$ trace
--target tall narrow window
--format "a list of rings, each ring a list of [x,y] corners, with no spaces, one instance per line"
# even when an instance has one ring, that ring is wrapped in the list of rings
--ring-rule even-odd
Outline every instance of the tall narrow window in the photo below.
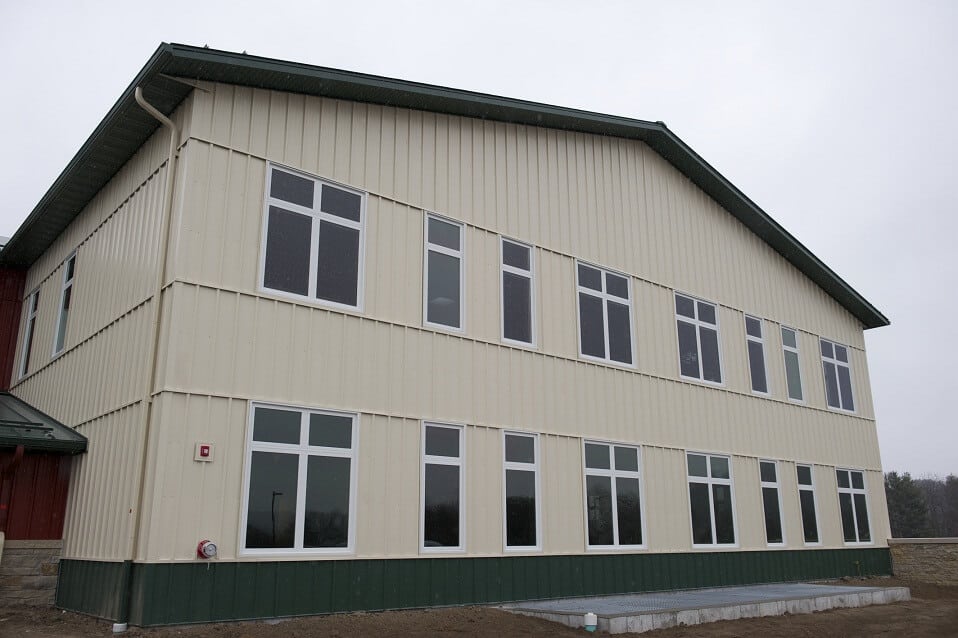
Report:
[[[584,442],[586,496],[586,514],[588,534],[587,542],[589,548],[630,547],[643,546],[641,487],[640,482],[639,449],[635,447],[594,442]]]
[[[581,263],[577,263],[577,281],[580,339],[580,354],[586,357],[633,365],[632,341],[630,283],[628,277]]]
[[[829,407],[850,411],[855,410],[852,387],[848,351],[847,347],[821,338],[820,343],[827,403]]]
[[[531,247],[503,238],[501,242],[501,283],[502,329],[503,340],[529,345],[534,344],[534,300],[533,254]]]
[[[837,474],[838,491],[844,542],[849,543],[871,543],[866,493],[864,482],[863,472],[857,471],[838,469]]]
[[[716,305],[675,293],[675,304],[679,351],[680,373],[682,377],[698,379],[715,383],[721,383],[722,379],[719,346]]]
[[[463,427],[431,423],[424,423],[423,430],[421,514],[422,540],[422,551],[459,551],[464,549],[462,534],[464,487],[462,471],[463,467]]]
[[[763,321],[758,318],[745,315],[746,338],[749,362],[751,386],[753,392],[764,394],[768,394],[768,387],[765,358]]]
[[[806,544],[816,544],[820,542],[817,521],[815,491],[812,467],[807,465],[797,465],[797,478],[801,512],[804,540]]]
[[[735,545],[735,534],[734,510],[732,498],[733,488],[729,457],[712,455],[687,453],[687,461],[693,546],[724,545]]]
[[[505,513],[505,545],[507,549],[518,549],[535,550],[541,547],[539,527],[538,437],[534,435],[505,432],[504,437],[504,465],[505,479],[504,483]]]
[[[461,330],[463,326],[462,320],[463,312],[463,228],[461,224],[454,223],[428,214],[426,220],[424,303],[425,324],[430,325]]]
[[[261,269],[263,289],[329,305],[353,309],[360,309],[363,275],[363,244],[365,220],[365,194],[312,177],[271,166],[269,173]]]
[[[777,478],[777,464],[772,461],[760,461],[760,475],[766,535],[768,545],[784,545],[784,539],[779,484]]]
[[[74,252],[66,261],[64,265],[63,281],[60,306],[56,329],[53,354],[55,356],[63,351],[65,343],[67,326],[70,312],[75,271],[76,261],[76,253]]]
[[[242,547],[245,554],[308,553],[347,553],[353,551],[355,532],[356,435],[357,415],[353,414],[254,404],[251,409],[248,444],[245,522]]]
[[[783,347],[783,353],[787,385],[787,390],[789,399],[797,401],[803,401],[803,394],[797,334],[795,330],[782,326],[781,331]]]
[[[27,307],[27,316],[25,326],[25,331],[19,370],[19,377],[23,377],[28,373],[37,316],[39,296],[39,288],[29,296]]]

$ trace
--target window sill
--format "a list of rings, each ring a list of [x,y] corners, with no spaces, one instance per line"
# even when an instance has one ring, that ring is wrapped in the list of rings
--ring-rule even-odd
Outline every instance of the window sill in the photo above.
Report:
[[[642,545],[623,545],[593,546],[587,546],[586,551],[590,553],[622,553],[648,551],[648,544],[644,544]]]
[[[584,354],[580,352],[579,355],[579,359],[588,362],[602,364],[617,368],[629,370],[636,370],[637,366],[633,363],[625,363],[614,360],[601,358],[590,355]]]
[[[305,306],[342,311],[350,314],[363,315],[364,313],[363,304],[358,304],[354,306],[307,296],[300,295],[279,290],[266,288],[262,286],[258,286],[257,292],[265,297],[283,301],[288,301],[297,303]]]

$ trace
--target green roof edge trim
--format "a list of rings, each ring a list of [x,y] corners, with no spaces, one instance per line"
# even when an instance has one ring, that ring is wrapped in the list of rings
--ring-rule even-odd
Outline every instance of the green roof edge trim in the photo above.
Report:
[[[134,103],[133,92],[141,85],[147,98],[168,115],[193,89],[172,79],[178,77],[314,95],[519,124],[642,140],[856,317],[866,329],[889,325],[890,320],[663,124],[462,90],[188,45],[162,43],[0,253],[0,265],[25,267],[32,263],[159,126]],[[108,147],[106,140],[121,133],[125,136],[119,150]],[[71,207],[57,202],[71,195],[77,203]]]

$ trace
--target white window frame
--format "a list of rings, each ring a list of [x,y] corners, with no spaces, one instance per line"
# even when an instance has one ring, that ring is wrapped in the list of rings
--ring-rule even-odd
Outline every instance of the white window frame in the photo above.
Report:
[[[798,500],[798,506],[802,531],[802,537],[803,541],[806,546],[822,546],[822,531],[819,522],[819,504],[817,498],[817,493],[815,477],[815,466],[811,464],[801,463],[796,463],[796,480]],[[805,539],[804,526],[804,514],[801,503],[801,491],[811,491],[813,501],[816,529],[818,533],[818,541],[808,541]],[[805,467],[809,469],[811,484],[807,485],[801,483],[798,476],[798,468]]]
[[[843,398],[838,372],[838,367],[844,367],[848,371],[852,405],[855,406],[854,378],[851,366],[851,348],[843,344],[827,339],[820,337],[819,351],[822,360],[823,380],[823,389],[825,396],[825,401],[826,407],[830,410],[838,411],[851,414],[855,414],[857,410],[853,407],[850,411],[842,406]],[[825,366],[828,362],[836,367],[836,380],[839,404],[838,406],[833,406],[828,403],[827,380],[825,373]],[[843,362],[837,358],[836,347],[840,347],[845,348],[849,361]],[[821,353],[821,346],[824,342],[828,344],[832,347],[833,357],[828,357],[823,353]]]
[[[575,263],[575,288],[578,351],[579,357],[586,360],[608,364],[620,367],[633,369],[637,368],[636,359],[636,343],[634,327],[634,318],[632,276],[577,259]],[[606,357],[602,358],[583,353],[582,345],[580,293],[586,294],[598,298],[602,301],[604,342]],[[609,301],[622,305],[627,305],[629,314],[630,357],[632,363],[627,363],[611,359],[608,313],[608,305]],[[579,264],[599,271],[602,284],[602,292],[579,284]],[[606,292],[606,273],[626,279],[629,299],[623,298]]]
[[[689,518],[691,545],[693,549],[737,549],[740,545],[740,537],[737,522],[737,509],[734,485],[734,475],[732,455],[686,450],[686,499]],[[692,510],[691,495],[688,488],[691,483],[704,484],[708,486],[709,503],[709,511],[713,543],[709,544],[695,543]],[[717,542],[717,536],[712,485],[729,485],[732,511],[733,533],[736,541],[731,544]],[[705,456],[707,469],[708,477],[694,477],[689,474],[688,459],[689,454]],[[712,478],[711,473],[711,457],[720,457],[728,460],[729,474],[729,479]]]
[[[770,547],[785,547],[787,544],[787,534],[782,497],[781,481],[779,472],[780,468],[777,461],[769,459],[759,459],[759,472],[760,484],[763,509],[763,527],[767,514],[764,510],[764,488],[775,489],[779,508],[779,519],[782,535],[782,541],[778,542],[768,542],[768,530],[765,526],[766,545]],[[761,468],[762,463],[771,463],[775,469],[775,482],[768,482],[762,479]]]
[[[439,554],[464,553],[466,549],[466,503],[465,426],[461,424],[429,421],[424,420],[421,424],[421,446],[419,512],[419,551],[423,554]],[[455,466],[459,468],[459,545],[455,547],[426,547],[424,535],[425,515],[425,469],[427,464]],[[427,427],[433,427],[458,431],[459,441],[459,457],[455,457],[427,455],[425,450],[426,446],[426,433]]]
[[[592,439],[582,439],[582,456],[583,516],[586,551],[627,551],[644,550],[648,548],[646,505],[643,475],[644,463],[642,446],[611,441]],[[589,475],[596,476],[610,477],[612,506],[613,545],[593,545],[589,543],[588,526],[588,498],[587,479]],[[618,477],[638,479],[639,490],[642,544],[638,545],[623,545],[619,543],[618,510],[616,481]],[[585,448],[586,444],[600,445],[609,447],[610,469],[590,468],[586,467],[586,455]],[[637,451],[638,471],[615,470],[615,447],[631,448]]]
[[[716,387],[724,387],[726,378],[724,366],[723,348],[722,344],[719,311],[719,304],[673,289],[673,312],[676,322],[676,348],[679,378]],[[699,377],[693,377],[682,374],[681,365],[681,345],[679,341],[677,323],[681,321],[693,325],[695,329],[698,358]],[[703,362],[701,340],[701,328],[715,329],[719,362],[719,373],[722,380],[718,382],[708,380],[704,378]],[[679,314],[675,306],[675,298],[679,296],[693,301],[695,319]],[[715,311],[715,325],[698,319],[698,303],[702,303],[713,307]]]
[[[499,257],[500,267],[499,279],[500,297],[500,332],[502,341],[509,344],[532,349],[537,348],[537,340],[536,285],[535,250],[533,246],[504,236],[500,236],[500,253]],[[504,273],[509,273],[529,280],[530,292],[530,319],[531,323],[530,342],[526,342],[505,337],[505,306]],[[529,261],[530,267],[528,271],[504,263],[504,246],[506,242],[529,250]]]
[[[542,510],[541,502],[540,457],[539,435],[535,433],[511,430],[502,431],[503,458],[502,489],[503,517],[503,547],[505,552],[541,552],[543,544],[543,535],[541,514]],[[536,533],[536,544],[531,546],[512,546],[508,545],[507,517],[506,513],[507,475],[507,470],[534,471],[535,507]],[[515,436],[533,439],[534,448],[534,462],[530,463],[511,461],[506,460],[506,436]]]
[[[350,555],[355,553],[357,505],[357,464],[359,444],[359,414],[355,413],[266,402],[250,402],[248,410],[242,501],[241,523],[238,535],[238,556],[263,556]],[[297,490],[296,517],[293,548],[246,548],[246,540],[252,455],[254,451],[299,455]],[[349,514],[346,548],[303,548],[308,459],[311,456],[350,458]],[[253,441],[255,409],[258,407],[297,412],[301,415],[301,439],[299,444],[293,444]],[[351,444],[351,449],[313,446],[308,445],[309,427],[309,415],[316,413],[352,418]]]
[[[791,402],[802,404],[806,404],[806,394],[804,388],[805,385],[802,371],[799,334],[798,330],[781,324],[780,329],[780,335],[782,339],[783,357],[783,368],[785,375],[785,390],[786,398]],[[795,352],[798,365],[798,370],[799,384],[802,395],[802,398],[793,398],[790,394],[788,379],[788,365],[784,352]],[[786,345],[784,339],[784,330],[791,331],[795,336],[795,347]]]
[[[334,181],[317,176],[276,163],[270,162],[267,166],[267,174],[260,244],[257,290],[268,295],[315,305],[357,312],[364,312],[365,265],[366,254],[367,193]],[[271,205],[311,218],[310,248],[307,296],[267,287],[265,281],[267,238],[269,226],[269,209]],[[359,231],[359,237],[356,306],[315,297],[320,236],[320,223],[324,221]],[[273,170],[284,172],[315,183],[313,208],[309,208],[270,196]],[[322,185],[325,185],[360,196],[360,222],[355,221],[320,211]]]
[[[858,528],[857,506],[854,498],[856,494],[860,494],[864,496],[870,540],[866,541],[845,541],[844,536],[844,526],[842,520],[840,498],[838,503],[839,511],[839,525],[844,545],[849,546],[866,546],[874,544],[874,529],[872,524],[871,513],[872,508],[868,493],[866,475],[865,471],[848,468],[836,467],[836,482],[837,494],[847,493],[851,496],[852,511],[852,515],[856,533],[856,538],[860,538],[860,531]],[[837,472],[849,472],[849,487],[845,488],[838,486]],[[853,473],[861,474],[863,488],[855,488],[852,478]]]
[[[755,316],[746,314],[744,321],[746,340],[746,353],[749,370],[749,380],[751,392],[756,395],[767,396],[771,395],[771,385],[768,370],[768,358],[765,343],[765,323],[763,319]],[[766,387],[766,391],[762,392],[754,389],[754,383],[751,377],[751,353],[747,346],[751,342],[757,343],[761,347],[763,359],[763,373]],[[748,323],[749,319],[759,322],[761,337],[756,337],[748,333]]]
[[[38,286],[27,297],[26,311],[27,311],[24,327],[24,338],[21,347],[21,354],[18,369],[18,379],[26,376],[29,369],[29,350],[32,350],[32,342],[35,338],[36,324],[38,313],[39,294],[40,290]]]
[[[465,224],[446,217],[429,212],[425,212],[423,219],[423,270],[422,313],[423,325],[439,330],[456,333],[464,333],[466,328],[465,301],[466,294],[465,287]],[[459,259],[459,313],[460,325],[456,327],[428,321],[428,301],[429,279],[428,268],[430,250]],[[429,219],[432,219],[459,227],[460,250],[456,251],[450,248],[429,242]]]
[[[70,290],[71,315],[75,309],[75,295],[72,291],[75,282],[77,250],[74,250],[63,262],[63,274],[58,311],[57,322],[54,327],[53,344],[53,348],[51,358],[55,358],[64,352],[67,340],[69,324],[69,314],[65,319],[64,314],[64,302],[68,290]],[[63,332],[63,342],[58,345],[57,340],[61,328],[61,324],[65,321],[68,322],[62,326]],[[68,264],[73,261],[72,275],[67,279],[70,270]]]

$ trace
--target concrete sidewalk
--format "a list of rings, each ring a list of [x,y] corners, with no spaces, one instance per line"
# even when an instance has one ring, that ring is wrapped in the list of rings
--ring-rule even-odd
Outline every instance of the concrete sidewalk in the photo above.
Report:
[[[648,593],[524,602],[501,606],[505,610],[561,623],[571,627],[584,627],[584,613],[591,612],[598,616],[597,630],[610,633],[642,632],[682,625],[693,625],[722,620],[814,612],[843,607],[856,607],[910,600],[910,590],[903,587],[864,587],[792,583]]]

